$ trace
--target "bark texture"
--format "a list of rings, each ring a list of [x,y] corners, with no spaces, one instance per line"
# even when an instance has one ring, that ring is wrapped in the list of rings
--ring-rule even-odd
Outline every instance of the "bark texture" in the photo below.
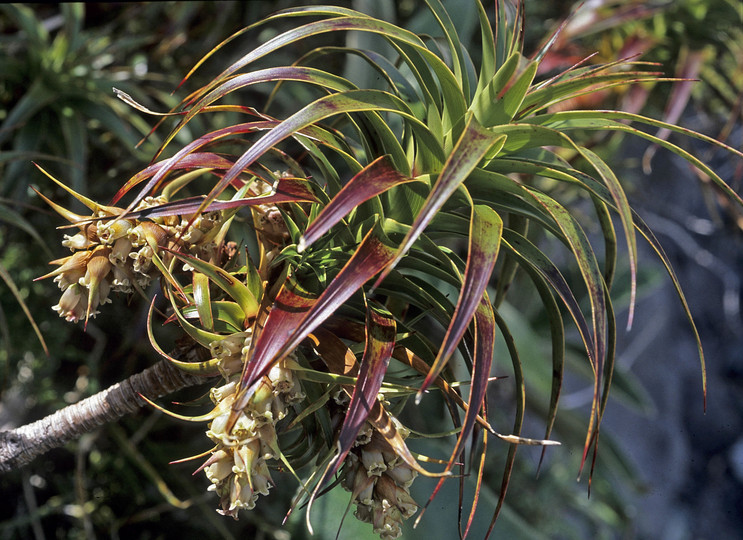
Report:
[[[146,404],[140,394],[151,400],[164,396],[183,388],[202,383],[207,379],[183,373],[164,359],[153,366],[88,398],[64,408],[40,420],[9,431],[0,432],[0,473],[8,472],[27,464],[50,449],[59,447],[107,423],[115,421],[125,415],[136,411]],[[175,351],[174,356],[185,361],[198,359],[188,357],[197,353],[195,349]]]

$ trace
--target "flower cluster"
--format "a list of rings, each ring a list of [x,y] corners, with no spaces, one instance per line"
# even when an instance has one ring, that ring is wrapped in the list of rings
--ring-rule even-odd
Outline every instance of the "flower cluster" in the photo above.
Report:
[[[384,540],[399,538],[402,533],[401,527],[404,519],[412,517],[419,508],[408,491],[418,473],[410,468],[398,455],[384,438],[368,423],[357,438],[356,447],[351,451],[346,459],[346,470],[344,487],[351,492],[353,501],[356,505],[355,516],[361,521],[371,523],[374,531]]]
[[[124,212],[122,208],[98,206],[94,215],[89,217],[78,216],[55,205],[55,209],[79,227],[79,232],[73,235],[65,235],[62,244],[74,252],[70,256],[50,262],[60,266],[43,277],[53,277],[63,293],[57,305],[52,308],[68,321],[74,322],[96,316],[100,305],[110,302],[109,292],[131,293],[146,288],[156,273],[153,257],[162,255],[160,248],[177,246],[197,256],[204,256],[215,248],[213,240],[222,222],[221,212],[206,212],[198,216],[164,216],[146,220],[120,218]],[[146,197],[133,211],[138,212],[167,202],[161,197]]]
[[[207,435],[216,445],[211,456],[202,467],[211,483],[209,488],[220,496],[220,513],[237,519],[239,509],[253,509],[259,495],[266,495],[273,484],[266,462],[280,458],[275,424],[286,416],[287,408],[300,401],[305,397],[298,382],[288,365],[293,360],[287,359],[274,366],[264,378],[247,407],[243,410],[231,432],[226,431],[226,424],[230,415],[231,407],[236,397],[237,383],[236,377],[232,377],[222,386],[211,390],[210,396],[215,405],[215,418],[211,421]],[[213,348],[221,348],[225,360],[235,355],[229,352],[236,342],[233,338],[229,343],[213,344]],[[250,335],[244,338],[244,350],[250,345]]]

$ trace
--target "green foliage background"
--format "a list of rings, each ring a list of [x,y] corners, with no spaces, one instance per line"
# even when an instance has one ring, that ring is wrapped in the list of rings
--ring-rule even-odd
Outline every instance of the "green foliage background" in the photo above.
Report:
[[[150,365],[154,360],[145,336],[145,308],[137,298],[129,305],[117,302],[83,329],[60,320],[50,308],[58,292],[52,283],[32,281],[47,271],[47,261],[67,254],[60,244],[59,220],[45,211],[29,187],[33,183],[54,200],[70,202],[29,163],[34,160],[77,191],[105,202],[131,174],[145,166],[160,142],[157,133],[135,148],[155,122],[113,98],[113,85],[154,110],[167,110],[186,94],[170,94],[197,59],[234,31],[294,2],[282,0],[267,2],[198,2],[111,4],[13,5],[0,7],[0,260],[38,324],[51,352],[48,357],[11,294],[0,294],[0,429],[25,424],[102,389]],[[201,476],[191,477],[194,464],[167,465],[169,461],[207,450],[201,425],[180,424],[156,412],[147,410],[47,454],[20,471],[0,477],[0,538],[93,538],[144,538],[211,537],[303,538],[306,532],[298,511],[284,528],[279,527],[292,493],[276,489],[254,512],[235,523],[214,513],[215,502]],[[539,479],[534,478],[539,449],[523,452],[497,535],[508,538],[569,537],[611,538],[631,531],[630,501],[637,495],[639,483],[632,466],[606,436],[594,480],[592,500],[586,500],[585,485],[575,485],[580,443],[553,451]],[[663,69],[672,73],[678,60],[680,37],[692,32],[696,43],[726,60],[732,34],[721,31],[710,37],[704,30],[704,2],[684,2],[668,28],[655,19],[642,32],[659,32],[655,59],[665,62]],[[533,50],[569,11],[572,2],[529,2],[527,8],[527,51]],[[418,33],[432,27],[416,0],[396,2],[355,1],[354,8],[390,18]],[[544,321],[527,301],[509,316],[518,343],[532,343],[521,354],[542,354]],[[736,94],[743,86],[733,67],[706,72],[716,76],[711,86],[700,85],[697,92],[714,97],[718,114],[735,108]],[[406,531],[406,538],[429,538],[450,527],[457,496],[454,492],[442,495],[437,501],[446,511],[430,508],[419,529]],[[345,503],[343,491],[317,503],[313,515],[318,538],[334,538]],[[627,27],[600,35],[588,35],[577,41],[587,50],[619,48],[632,30]],[[641,410],[649,406],[646,395],[629,374],[620,374],[615,394]],[[447,2],[463,35],[472,35],[477,19],[459,1]],[[195,76],[192,87],[199,87],[240,51],[229,48],[220,52],[225,61],[207,63]],[[581,411],[563,416],[560,433],[581,440],[585,421]],[[341,538],[374,538],[369,527],[348,519]],[[659,117],[669,90],[655,89],[651,102]],[[543,392],[546,408],[549,380],[534,372],[535,393]],[[187,402],[204,392],[196,387],[172,399]],[[433,485],[419,481],[417,499],[424,501]],[[651,271],[640,280],[649,289],[657,276]],[[616,139],[603,147],[606,153],[619,147]],[[247,94],[260,105],[267,96]],[[484,493],[492,506],[495,495]]]

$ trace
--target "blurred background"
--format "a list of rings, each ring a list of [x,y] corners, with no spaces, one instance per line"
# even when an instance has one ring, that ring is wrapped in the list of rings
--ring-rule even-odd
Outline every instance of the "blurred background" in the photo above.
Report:
[[[120,88],[151,109],[165,112],[255,44],[276,35],[277,26],[244,35],[205,63],[183,88],[172,93],[192,66],[225,37],[281,8],[298,5],[297,1],[0,5],[0,381],[0,431],[26,424],[110,386],[157,361],[145,337],[146,307],[139,298],[116,301],[84,329],[59,319],[51,309],[59,294],[54,282],[32,280],[48,271],[47,261],[63,256],[61,220],[47,209],[29,186],[76,211],[83,210],[33,166],[34,161],[79,192],[105,204],[127,178],[148,164],[168,127],[146,137],[157,122],[116,99],[111,88]],[[692,330],[665,271],[649,249],[640,254],[640,297],[633,329],[620,335],[617,371],[589,500],[586,477],[576,482],[591,396],[589,378],[576,338],[555,437],[564,445],[549,452],[537,478],[540,449],[523,448],[495,538],[626,538],[674,540],[743,537],[743,322],[740,311],[743,252],[740,209],[726,208],[704,178],[674,156],[633,139],[597,136],[594,149],[619,170],[633,205],[662,242],[688,299],[705,348],[709,389],[704,413],[700,365]],[[203,475],[192,476],[195,464],[167,465],[170,461],[208,450],[204,425],[183,423],[146,409],[49,453],[19,471],[0,476],[0,539],[25,538],[228,538],[305,538],[300,510],[281,528],[294,489],[276,489],[237,523],[215,514],[216,501]],[[636,54],[669,76],[700,80],[623,88],[588,98],[574,107],[620,108],[672,120],[743,149],[743,8],[738,0],[587,0],[543,61],[543,77],[568,67],[596,51],[590,62],[606,62]],[[510,298],[504,309],[531,380],[528,433],[537,438],[543,429],[551,372],[543,356],[550,345],[545,320],[528,298]],[[436,34],[435,23],[420,0],[359,0],[344,4],[423,33]],[[572,1],[526,1],[526,52],[535,50],[574,9]],[[407,529],[404,538],[443,538],[455,535],[456,483],[427,512],[419,529]],[[699,156],[740,193],[743,163],[720,151],[674,136],[673,141]],[[313,508],[316,538],[334,538],[349,495],[337,489]],[[444,1],[477,65],[478,20],[469,0]],[[498,492],[483,491],[482,520],[472,537],[479,538],[488,525]],[[369,526],[348,518],[339,538],[375,538]],[[499,484],[505,445],[493,444],[491,486]],[[491,397],[492,408],[508,410],[510,393],[497,386]],[[364,36],[328,36],[340,45],[369,46]],[[255,89],[242,94],[248,105],[260,107],[268,96]],[[434,485],[421,479],[414,484],[416,499],[424,502]],[[615,305],[628,304],[628,279],[619,279]],[[47,355],[20,303],[30,310],[49,351]],[[194,387],[172,397],[186,402],[204,393]],[[337,69],[351,77],[358,68],[351,60]],[[283,48],[287,64],[305,51]],[[206,127],[195,124],[184,138]]]

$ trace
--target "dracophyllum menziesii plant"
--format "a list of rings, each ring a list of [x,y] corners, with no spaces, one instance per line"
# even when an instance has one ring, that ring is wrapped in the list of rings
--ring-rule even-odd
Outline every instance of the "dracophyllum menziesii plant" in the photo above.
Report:
[[[500,1],[486,7],[473,0],[481,32],[477,68],[440,2],[432,0],[427,3],[439,26],[440,38],[425,37],[345,7],[318,6],[281,11],[233,36],[259,32],[268,25],[290,23],[290,28],[250,50],[206,86],[191,93],[171,115],[175,125],[151,165],[127,181],[106,206],[72,192],[92,213],[80,216],[48,201],[70,224],[63,243],[73,251],[50,273],[64,293],[54,309],[68,320],[85,322],[117,293],[147,293],[150,282],[158,280],[168,306],[164,312],[151,308],[147,329],[154,349],[179,369],[205,378],[212,408],[201,416],[180,418],[207,423],[206,453],[196,457],[216,496],[219,513],[234,517],[259,505],[272,487],[300,486],[293,508],[305,507],[309,516],[314,498],[339,485],[349,491],[357,518],[371,523],[382,538],[399,537],[403,520],[425,510],[428,500],[413,500],[408,489],[419,474],[457,483],[471,470],[481,484],[490,439],[505,440],[505,469],[493,521],[500,512],[518,445],[549,445],[558,408],[565,361],[566,325],[576,328],[593,375],[593,394],[581,463],[592,463],[611,382],[617,332],[611,290],[619,255],[617,227],[624,237],[631,278],[630,325],[634,302],[638,236],[647,240],[669,272],[696,335],[681,289],[657,240],[630,206],[618,177],[590,147],[593,132],[634,133],[674,152],[709,176],[722,194],[739,204],[743,202],[706,164],[674,144],[647,134],[650,129],[665,128],[720,145],[703,135],[634,114],[604,110],[551,110],[552,106],[589,92],[625,84],[657,81],[661,75],[632,60],[591,67],[579,65],[543,81],[534,77],[551,41],[529,58],[522,51],[523,6]],[[515,292],[508,287],[520,273],[534,286],[517,294],[537,294],[550,325],[551,357],[523,359],[499,309]],[[416,432],[401,421],[407,409],[427,400],[443,400],[451,416],[448,455],[426,456],[413,452]],[[553,375],[544,432],[522,434],[526,400],[522,361],[542,363]],[[158,320],[179,325],[190,341],[205,352],[204,361],[184,361],[165,352],[156,341]],[[312,47],[314,37],[349,32],[375,33],[389,45],[390,54],[332,46]],[[493,425],[488,416],[488,387],[513,384],[516,414],[510,425]],[[368,89],[323,68],[353,56],[361,59],[383,87]],[[570,280],[533,239],[554,236],[575,264],[580,280]],[[236,120],[182,143],[190,121],[198,115]],[[591,202],[601,249],[596,249],[578,219],[586,212],[572,208],[576,200]],[[262,109],[244,99],[246,88],[271,84],[269,104]],[[507,357],[497,359],[513,376],[497,381],[493,364],[496,339],[504,340]],[[295,50],[307,48],[289,64],[275,65],[288,46]],[[466,535],[475,514],[476,503],[460,530]],[[273,117],[274,102],[292,110]],[[144,111],[134,98],[119,92],[121,98]]]

